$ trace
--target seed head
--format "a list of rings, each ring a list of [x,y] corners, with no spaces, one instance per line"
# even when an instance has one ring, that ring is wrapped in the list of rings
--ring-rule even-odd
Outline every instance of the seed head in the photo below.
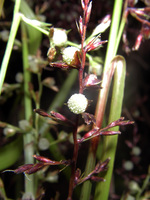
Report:
[[[54,45],[60,47],[65,45],[67,41],[67,35],[65,30],[61,29],[54,28],[53,36],[52,37],[52,41]]]
[[[78,64],[79,61],[78,56],[79,49],[75,47],[68,47],[64,49],[62,53],[63,61],[69,65],[74,65]]]
[[[69,99],[67,103],[68,106],[71,112],[73,112],[75,114],[80,114],[84,112],[85,112],[86,108],[87,108],[88,102],[87,98],[82,94],[73,94]]]

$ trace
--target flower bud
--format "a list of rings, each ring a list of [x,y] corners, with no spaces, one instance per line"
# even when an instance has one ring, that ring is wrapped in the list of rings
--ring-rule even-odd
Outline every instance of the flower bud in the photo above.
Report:
[[[22,200],[31,199],[29,200],[34,200],[35,199],[32,193],[30,192],[26,192],[28,193],[24,193],[22,197]]]
[[[10,137],[14,135],[16,132],[13,128],[9,128],[7,127],[3,129],[3,133],[6,137]]]
[[[68,104],[68,108],[71,109],[69,110],[75,114],[80,114],[84,112],[85,112],[86,108],[87,108],[88,102],[87,98],[82,94],[75,94],[71,96],[67,103]]]
[[[21,83],[23,82],[23,73],[22,72],[18,72],[15,77],[16,82]]]
[[[29,70],[33,73],[37,74],[39,72],[39,68],[37,60],[34,56],[30,55],[28,56],[29,66]]]
[[[101,46],[102,48],[102,45],[108,42],[107,40],[103,41],[101,41],[101,34],[97,34],[99,35],[93,37],[89,37],[88,42],[87,40],[87,45],[85,47],[85,51],[88,52],[94,50],[98,50]]]
[[[99,81],[96,75],[94,74],[88,74],[84,79],[83,86],[84,84],[84,88],[92,87],[96,86],[101,83],[100,79]]]
[[[137,37],[135,44],[132,48],[133,51],[135,51],[139,49],[143,38],[143,35],[141,34],[140,33]]]
[[[59,178],[58,174],[52,173],[53,172],[49,173],[48,173],[45,179],[47,181],[53,183],[57,183]]]
[[[65,131],[61,131],[58,136],[58,139],[61,140],[65,140],[66,139],[68,135]]]
[[[64,49],[62,53],[63,60],[66,64],[74,66],[73,65],[77,66],[75,65],[78,65],[80,63],[79,60],[79,53],[80,53],[78,48],[74,47],[68,47]]]
[[[43,150],[47,150],[48,149],[50,145],[49,141],[45,138],[40,138],[38,145],[39,149],[45,151]]]
[[[62,29],[54,28],[53,31],[52,37],[50,38],[51,42],[55,45],[53,46],[57,46],[60,47],[65,45],[67,41],[67,36],[66,31]]]
[[[132,155],[137,156],[139,156],[141,154],[141,150],[138,146],[134,146],[132,149],[132,153],[131,151]]]
[[[140,189],[140,188],[137,182],[133,181],[130,181],[128,187],[130,191],[131,194],[135,195]]]
[[[68,138],[69,142],[73,144],[74,142],[73,135],[71,133]],[[80,142],[81,137],[78,133],[77,135],[77,140],[79,140]]]
[[[0,37],[4,42],[8,42],[7,41],[9,37],[9,31],[5,30],[4,30],[0,32]]]
[[[31,130],[31,126],[29,122],[26,120],[20,120],[19,123],[20,130],[21,129],[26,132],[30,131]]]
[[[134,166],[132,162],[130,161],[125,161],[124,165],[123,166],[125,170],[130,171],[134,168]]]
[[[98,24],[94,30],[93,29],[92,36],[98,35],[96,34],[102,33],[109,27],[111,22],[110,15],[106,15],[99,25]]]
[[[52,61],[55,57],[56,53],[56,49],[54,47],[50,47],[48,50],[47,54],[49,61]]]

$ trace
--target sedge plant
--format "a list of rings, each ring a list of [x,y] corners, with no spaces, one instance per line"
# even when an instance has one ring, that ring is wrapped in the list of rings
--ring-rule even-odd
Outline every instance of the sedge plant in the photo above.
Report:
[[[92,1],[86,0],[81,0],[81,6],[83,11],[83,15],[79,19],[77,26],[81,39],[81,44],[76,44],[67,40],[67,36],[68,32],[62,29],[52,28],[48,27],[52,25],[37,20],[25,1],[15,0],[14,15],[11,30],[1,68],[0,77],[0,92],[17,89],[18,85],[11,86],[3,84],[6,73],[9,60],[19,25],[21,23],[24,84],[24,108],[25,106],[24,120],[19,120],[19,127],[14,126],[1,121],[1,127],[9,129],[10,133],[9,137],[14,136],[17,132],[21,133],[18,138],[6,147],[2,148],[3,154],[0,153],[1,167],[1,171],[12,165],[18,158],[20,154],[18,153],[23,147],[24,155],[24,164],[14,170],[5,170],[17,173],[25,173],[30,178],[25,178],[25,194],[24,198],[35,198],[38,186],[39,178],[35,172],[45,171],[50,166],[64,166],[64,168],[70,168],[70,172],[61,169],[69,181],[67,200],[72,200],[74,190],[78,185],[83,184],[80,196],[80,199],[85,200],[90,199],[92,182],[97,182],[94,194],[94,199],[99,199],[108,200],[109,192],[114,163],[117,144],[118,134],[120,134],[119,127],[134,123],[131,121],[127,121],[121,117],[121,113],[125,84],[126,68],[125,59],[121,56],[117,55],[118,48],[128,15],[129,13],[134,15],[137,20],[144,24],[146,20],[143,19],[145,10],[128,9],[128,1],[119,0],[115,0],[112,20],[110,20],[110,15],[106,16],[98,26],[94,30],[91,35],[87,38],[87,29],[90,18],[92,7]],[[64,84],[54,99],[47,112],[43,111],[40,105],[44,84],[49,87],[58,90],[51,83],[51,78],[42,83],[42,69],[47,65],[53,68],[57,68],[65,70],[71,70]],[[66,141],[68,137],[55,141],[52,135],[49,134],[49,130],[52,125],[49,125],[46,120],[41,119],[42,117],[53,121],[58,124],[69,127],[73,136],[73,154],[71,158],[67,159],[62,156],[57,144],[62,141]],[[98,65],[89,53],[94,50],[98,50],[103,45],[107,45],[107,51],[105,59],[102,80],[98,80],[97,72],[85,74],[85,70],[87,59],[94,65]],[[29,65],[29,55],[35,55],[41,41],[41,33],[49,36],[50,42],[50,47],[47,54],[49,61],[45,61],[37,56],[36,64],[34,68]],[[82,172],[77,166],[78,155],[80,150],[79,147],[90,139],[90,145],[85,172]],[[79,90],[69,98],[66,105],[74,117],[74,120],[69,119],[65,116],[57,112],[57,108],[63,105],[77,77],[78,77]],[[37,148],[39,137],[45,137],[51,142],[50,151],[54,159],[47,158],[42,156]],[[95,111],[95,115],[87,112],[88,108],[92,102],[83,93],[88,89],[100,90]],[[112,80],[113,77],[113,86],[112,97],[107,125],[102,127],[109,90]],[[101,41],[101,35],[109,26],[111,21],[111,26],[108,41]],[[38,92],[35,93],[31,78],[33,73],[36,74],[38,82]],[[81,118],[83,118],[85,130],[82,136],[78,139]],[[61,49],[62,60],[56,61],[58,48]],[[7,162],[3,162],[4,158],[12,156],[12,159]],[[102,152],[96,152],[100,141]],[[139,37],[147,36],[143,29]],[[34,108],[35,118],[32,109],[32,100],[36,106]],[[96,162],[96,157],[99,153],[100,161]],[[136,44],[134,48],[137,50],[140,44]],[[100,138],[103,137],[103,145]],[[27,43],[29,38],[31,43]]]

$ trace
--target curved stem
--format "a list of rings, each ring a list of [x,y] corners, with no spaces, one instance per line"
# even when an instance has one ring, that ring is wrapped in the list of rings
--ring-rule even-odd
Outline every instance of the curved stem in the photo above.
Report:
[[[116,67],[114,75],[114,80],[112,97],[110,111],[109,117],[108,124],[120,118],[122,107],[123,98],[124,92],[125,79],[126,71],[125,62],[124,58],[120,56],[116,56],[115,61]],[[118,135],[114,135],[116,136],[105,137],[103,143],[103,147],[102,156],[101,160],[103,161],[106,159],[110,157],[111,159],[109,163],[109,167],[104,177],[106,181],[102,183],[103,182],[99,182],[96,187],[95,196],[95,200],[97,199],[98,200],[100,195],[100,197],[104,200],[107,200],[109,195],[109,191],[112,175],[115,157],[116,150],[117,146]],[[117,131],[119,130],[119,127],[116,127],[110,130]]]

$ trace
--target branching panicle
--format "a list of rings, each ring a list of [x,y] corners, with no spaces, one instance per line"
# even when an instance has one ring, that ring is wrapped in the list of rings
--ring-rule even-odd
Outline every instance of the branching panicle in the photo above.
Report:
[[[88,173],[82,173],[80,169],[76,167],[80,144],[89,140],[93,139],[93,141],[90,150],[96,158],[96,150],[99,140],[99,136],[110,136],[122,134],[118,129],[111,129],[117,126],[123,126],[132,124],[135,122],[126,120],[122,117],[115,118],[105,127],[101,128],[104,115],[107,98],[111,80],[114,74],[118,69],[119,64],[119,71],[117,75],[122,76],[123,72],[124,60],[118,56],[113,59],[114,53],[108,63],[108,67],[106,71],[104,71],[103,80],[98,78],[98,74],[94,72],[87,74],[85,73],[86,59],[88,58],[92,64],[97,65],[98,61],[95,61],[89,53],[91,51],[99,49],[103,44],[107,43],[107,40],[101,41],[101,34],[109,27],[111,22],[110,15],[107,15],[93,31],[89,38],[86,38],[87,28],[90,19],[92,7],[92,0],[81,0],[81,4],[83,12],[83,16],[80,16],[79,20],[76,24],[81,38],[81,45],[66,46],[69,45],[67,36],[68,32],[63,29],[59,29],[51,28],[49,32],[50,47],[47,54],[50,67],[68,70],[73,69],[78,71],[79,90],[68,99],[66,105],[74,116],[74,121],[55,111],[51,111],[48,113],[41,109],[39,109],[40,105],[40,100],[42,89],[39,85],[39,92],[34,92],[33,85],[30,83],[29,91],[36,104],[35,112],[42,117],[49,118],[59,124],[69,127],[69,131],[72,132],[74,145],[73,154],[72,158],[69,160],[64,159],[59,161],[52,160],[48,158],[38,155],[33,155],[36,161],[36,164],[26,164],[21,166],[14,170],[8,170],[17,174],[21,173],[32,174],[38,171],[49,167],[50,166],[70,166],[71,170],[71,175],[69,185],[67,200],[72,200],[73,191],[76,186],[84,182],[88,181],[101,182],[99,181],[105,182],[104,178],[99,176],[101,172],[107,171],[111,162],[109,156],[102,161],[104,162],[99,161]],[[139,21],[142,23],[142,29],[133,48],[135,51],[139,48],[143,38],[149,38],[150,34],[150,23],[148,20],[148,13],[150,9],[144,9],[129,8],[127,7],[123,13],[126,20],[129,13]],[[85,90],[96,89],[102,89],[102,94],[99,98],[95,115],[87,112],[88,108],[92,102],[83,94]],[[82,136],[78,139],[79,126],[81,117],[86,128]],[[61,51],[61,57],[59,62],[54,60],[57,54],[57,48]],[[36,71],[30,70],[38,75],[43,68],[38,67]],[[126,48],[128,43],[125,31],[123,40],[126,46]],[[38,121],[36,127],[38,134]],[[37,142],[40,137],[36,136]],[[2,124],[3,126],[8,124]],[[42,78],[38,76],[39,79]],[[117,77],[119,81],[121,80]]]
[[[43,117],[49,118],[60,124],[65,125],[72,127],[73,134],[74,148],[73,155],[71,160],[65,160],[57,161],[37,155],[32,156],[40,163],[32,164],[28,164],[21,166],[12,172],[19,173],[32,174],[48,166],[58,165],[62,165],[66,166],[70,165],[71,169],[71,176],[69,185],[68,200],[71,200],[74,188],[78,185],[88,180],[97,182],[101,181],[105,181],[103,177],[96,176],[103,171],[106,171],[110,158],[108,158],[103,162],[98,162],[95,167],[88,175],[84,176],[81,174],[81,170],[76,168],[77,161],[79,149],[79,144],[86,141],[101,135],[109,136],[113,135],[120,134],[120,131],[115,131],[111,130],[112,127],[126,125],[134,123],[130,121],[126,121],[122,118],[112,122],[104,128],[99,128],[94,115],[87,112],[86,111],[88,107],[92,101],[87,99],[83,93],[84,89],[97,88],[102,89],[106,89],[100,86],[101,82],[98,78],[96,74],[86,74],[86,72],[84,76],[84,71],[86,62],[87,52],[97,49],[108,41],[101,41],[101,32],[105,31],[109,27],[110,23],[110,15],[108,15],[102,20],[102,24],[98,25],[94,30],[90,37],[86,41],[86,36],[87,26],[90,18],[92,6],[92,1],[86,0],[81,0],[81,3],[83,11],[83,17],[80,16],[79,21],[77,25],[78,30],[81,37],[81,44],[80,48],[74,47],[65,47],[62,51],[62,61],[52,62],[52,61],[57,53],[55,46],[60,47],[66,43],[67,37],[66,31],[62,29],[63,30],[52,28],[50,30],[50,40],[51,46],[48,51],[47,55],[49,59],[51,67],[56,67],[62,69],[74,69],[78,70],[79,78],[79,92],[71,96],[68,101],[67,105],[70,110],[75,115],[75,120],[74,122],[68,119],[63,115],[59,113],[51,110],[49,114],[41,109],[34,109],[35,112]],[[81,115],[86,125],[92,124],[92,129],[86,133],[79,139],[77,138],[79,121]],[[139,18],[142,11],[138,13],[134,10],[130,10],[131,13],[135,13]],[[110,74],[111,78],[115,69],[114,62],[112,61],[114,67],[109,71],[114,71]],[[63,34],[63,38],[59,38],[59,34]]]

